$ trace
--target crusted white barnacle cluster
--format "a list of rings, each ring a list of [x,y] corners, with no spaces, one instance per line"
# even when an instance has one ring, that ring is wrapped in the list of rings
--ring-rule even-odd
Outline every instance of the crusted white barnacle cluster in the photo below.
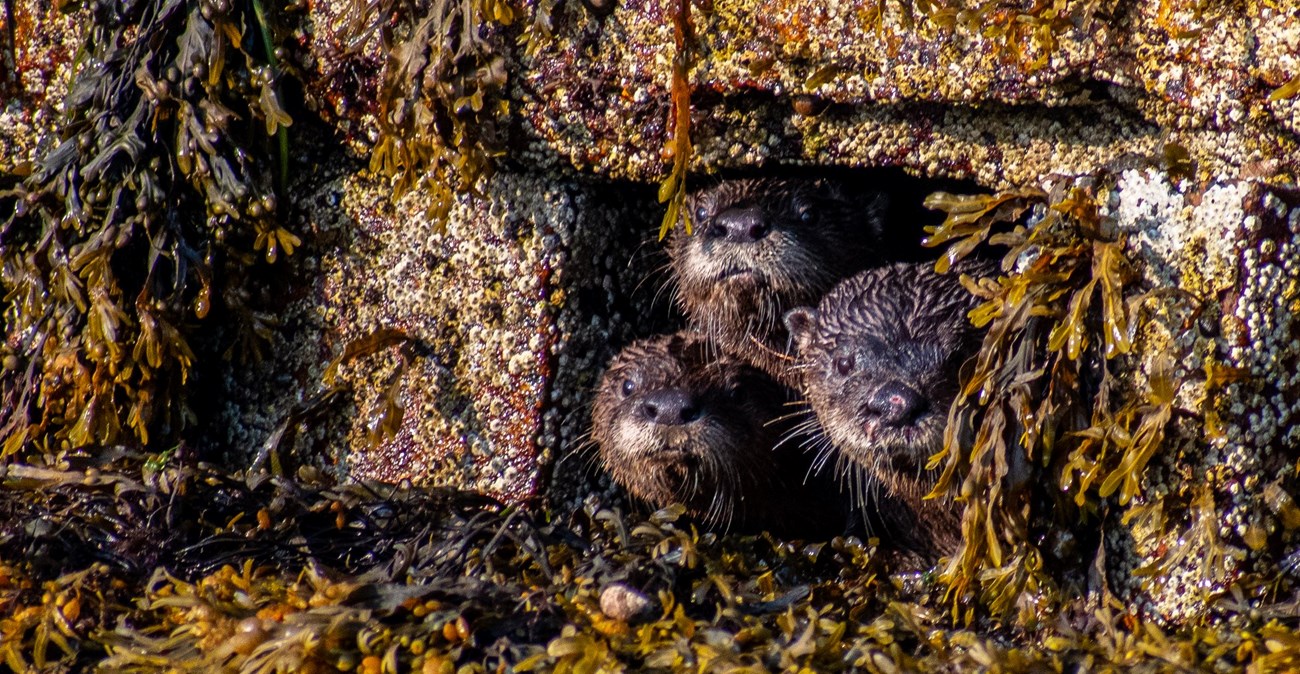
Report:
[[[1241,258],[1242,290],[1232,315],[1244,326],[1245,338],[1228,346],[1228,360],[1238,367],[1249,371],[1249,378],[1234,387],[1243,394],[1244,419],[1236,419],[1233,439],[1263,451],[1296,445],[1299,438],[1293,420],[1300,417],[1300,378],[1300,347],[1295,314],[1300,305],[1300,284],[1296,274],[1300,249],[1300,236],[1292,228],[1279,226],[1291,220],[1292,214],[1277,196],[1266,194],[1255,199],[1259,214],[1248,216],[1249,239]]]
[[[1242,229],[1245,225],[1241,201],[1249,187],[1244,183],[1214,184],[1202,193],[1192,193],[1185,184],[1171,180],[1166,173],[1153,169],[1138,170],[1131,169],[1122,173],[1116,189],[1114,202],[1106,207],[1118,230],[1127,234],[1133,255],[1142,262],[1141,268],[1148,282],[1158,286],[1182,287],[1187,275],[1221,284],[1220,290],[1233,285],[1236,279],[1232,269],[1243,244]]]

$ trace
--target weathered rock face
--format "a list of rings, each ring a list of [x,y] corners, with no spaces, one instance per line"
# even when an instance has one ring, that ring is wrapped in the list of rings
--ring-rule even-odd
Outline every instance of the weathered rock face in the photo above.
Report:
[[[333,455],[354,477],[474,488],[512,502],[536,497],[561,452],[572,452],[587,432],[587,404],[604,365],[620,345],[668,318],[667,301],[652,307],[653,296],[667,279],[655,270],[655,248],[641,247],[656,232],[658,212],[646,188],[600,182],[554,173],[499,173],[483,199],[461,202],[445,227],[426,219],[417,199],[394,205],[380,186],[357,175],[353,166],[304,181],[305,226],[322,246],[310,253],[317,272],[307,280],[305,296],[285,306],[284,324],[269,351],[276,355],[258,366],[229,373],[230,404],[219,425],[230,430],[224,440],[235,448],[261,445],[294,405],[322,386],[327,363],[348,348],[360,349],[338,367],[337,383],[352,392],[350,404],[336,405],[344,414],[297,441],[299,453]],[[570,492],[591,476],[572,477],[587,467],[576,461],[563,465]]]
[[[18,0],[7,4],[0,14],[0,173],[11,172],[34,157],[38,141],[55,126],[72,71],[72,61],[87,13],[62,14],[50,3],[34,0]]]
[[[1203,613],[1208,597],[1236,580],[1274,567],[1294,549],[1300,513],[1290,498],[1297,452],[1300,287],[1300,199],[1291,187],[1300,166],[1300,7],[1288,3],[1080,2],[1038,11],[911,9],[913,3],[716,1],[691,6],[697,41],[691,74],[693,168],[700,173],[786,164],[902,167],[923,178],[965,178],[993,189],[1041,186],[1049,175],[1089,176],[1105,170],[1119,176],[1101,220],[1119,235],[1152,295],[1127,384],[1132,395],[1147,395],[1158,359],[1173,361],[1177,409],[1166,441],[1145,469],[1139,497],[1113,511],[1105,530],[1112,587],[1156,614],[1179,621]],[[486,31],[507,61],[508,152],[482,198],[458,200],[445,226],[425,219],[419,192],[397,205],[351,154],[373,143],[382,52],[375,42],[348,49],[349,2],[313,3],[304,74],[308,103],[343,140],[298,180],[296,229],[307,241],[294,294],[265,364],[227,373],[220,445],[259,446],[320,388],[330,359],[381,334],[337,371],[352,393],[298,448],[333,455],[353,475],[480,488],[512,501],[535,497],[548,485],[555,500],[572,503],[590,485],[581,446],[590,392],[610,354],[632,338],[668,327],[672,311],[652,300],[663,283],[653,239],[662,211],[648,185],[663,175],[671,136],[669,88],[676,2],[631,0],[598,15],[582,3],[529,2],[515,23]],[[37,135],[21,124],[49,125],[24,69],[22,94],[4,109],[4,157],[31,152]],[[39,31],[18,30],[20,65],[32,59]],[[22,0],[15,7],[31,16],[48,11]],[[37,79],[62,86],[49,68]]]

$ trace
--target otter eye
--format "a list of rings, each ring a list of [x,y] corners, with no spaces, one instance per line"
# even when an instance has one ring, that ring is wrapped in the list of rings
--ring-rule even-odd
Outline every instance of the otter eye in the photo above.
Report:
[[[855,365],[855,357],[851,354],[836,357],[834,361],[834,367],[837,373],[843,376],[848,376],[853,372]]]
[[[622,384],[621,390],[624,396],[629,396],[636,392],[637,386],[636,382],[632,379],[626,379]]]
[[[805,225],[810,225],[816,222],[817,218],[817,213],[814,207],[810,206],[804,206],[799,211],[798,216],[801,223]]]
[[[694,213],[696,223],[703,222],[707,217],[707,210],[702,206],[696,209]]]

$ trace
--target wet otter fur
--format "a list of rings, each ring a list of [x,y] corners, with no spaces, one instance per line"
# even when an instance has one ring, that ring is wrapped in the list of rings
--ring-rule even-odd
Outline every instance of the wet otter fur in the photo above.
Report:
[[[974,261],[961,263],[947,274],[936,274],[931,263],[900,263],[862,272],[837,285],[815,306],[792,309],[784,318],[795,345],[796,359],[792,369],[827,441],[851,464],[840,469],[860,470],[884,488],[888,496],[905,506],[880,513],[888,531],[882,533],[907,548],[932,558],[954,551],[960,541],[960,507],[949,498],[923,499],[934,487],[939,470],[926,470],[926,461],[942,447],[948,411],[959,389],[959,370],[978,350],[983,332],[971,326],[966,314],[980,302],[959,282],[959,273],[985,277],[993,272],[992,264]]]
[[[829,536],[843,531],[847,509],[829,480],[805,482],[809,472],[809,458],[795,445],[776,447],[790,427],[787,405],[794,393],[758,369],[723,353],[702,334],[685,331],[641,340],[623,349],[613,360],[601,379],[594,404],[592,438],[611,477],[634,497],[658,509],[675,502],[685,504],[689,515],[714,529],[750,532],[765,530],[796,536]]]
[[[694,227],[690,235],[681,227],[675,229],[667,246],[678,302],[693,327],[709,335],[727,352],[782,380],[789,375],[785,355],[789,340],[781,316],[791,308],[814,303],[837,282],[861,270],[882,263],[879,251],[887,200],[882,193],[865,193],[846,182],[830,179],[761,178],[728,180],[690,195],[686,206]]]

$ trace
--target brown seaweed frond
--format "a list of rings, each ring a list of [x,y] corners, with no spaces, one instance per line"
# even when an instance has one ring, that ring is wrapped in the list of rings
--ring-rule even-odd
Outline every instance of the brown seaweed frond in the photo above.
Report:
[[[942,572],[955,611],[964,606],[964,619],[971,620],[975,590],[996,617],[1018,613],[1022,620],[1036,621],[1044,608],[1042,598],[1053,582],[1030,532],[1036,528],[1094,526],[1102,501],[1112,496],[1123,506],[1138,496],[1145,467],[1165,445],[1166,430],[1173,417],[1175,384],[1169,358],[1157,358],[1144,391],[1135,396],[1120,387],[1112,364],[1132,355],[1146,293],[1136,292],[1121,238],[1109,233],[1098,216],[1096,187],[1061,182],[1050,193],[1033,190],[967,197],[936,194],[927,203],[948,212],[948,219],[933,231],[929,245],[950,244],[937,266],[941,271],[985,242],[1006,247],[999,278],[967,282],[968,289],[986,301],[969,315],[987,334],[951,410],[944,447],[930,462],[943,470],[933,496],[953,495],[965,505],[962,521],[963,545]],[[1032,211],[1031,224],[1016,224]]]
[[[196,328],[216,309],[234,329],[238,343],[256,342],[265,324],[251,299],[258,259],[273,263],[301,243],[276,214],[288,164],[286,129],[292,122],[280,100],[279,82],[290,68],[276,57],[291,10],[270,12],[257,0],[184,2],[155,0],[133,3],[92,3],[86,45],[67,97],[58,144],[44,153],[22,180],[0,193],[0,211],[12,214],[0,224],[0,310],[4,310],[6,367],[0,373],[0,418],[4,418],[2,457],[34,451],[48,455],[93,444],[166,439],[193,422],[187,387],[196,356],[192,344]]]

